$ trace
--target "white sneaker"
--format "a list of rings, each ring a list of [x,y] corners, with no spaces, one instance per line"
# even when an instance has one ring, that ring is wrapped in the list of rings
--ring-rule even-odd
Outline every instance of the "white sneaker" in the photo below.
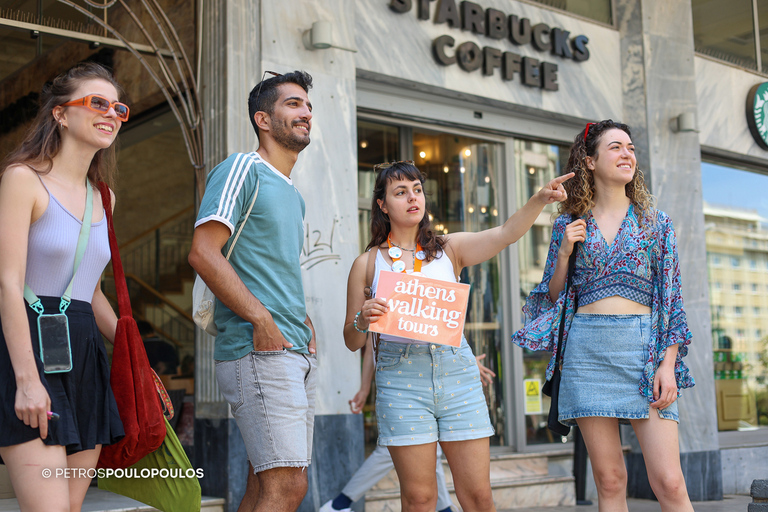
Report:
[[[337,509],[333,508],[332,503],[333,500],[329,500],[320,508],[318,512],[352,512],[352,508]]]

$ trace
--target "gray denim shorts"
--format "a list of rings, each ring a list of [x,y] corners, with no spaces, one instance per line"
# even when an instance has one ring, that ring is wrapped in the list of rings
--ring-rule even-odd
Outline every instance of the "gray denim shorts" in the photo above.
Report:
[[[231,361],[216,361],[216,376],[220,391],[230,405],[234,417],[243,437],[249,459],[256,473],[278,467],[307,467],[311,462],[317,370],[316,355],[303,354],[288,350],[272,351],[254,351],[240,359]]]

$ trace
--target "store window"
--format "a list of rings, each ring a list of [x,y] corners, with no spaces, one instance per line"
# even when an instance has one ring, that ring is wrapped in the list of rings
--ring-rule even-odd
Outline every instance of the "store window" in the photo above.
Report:
[[[768,67],[768,0],[691,0],[692,9],[695,51],[746,68],[765,72]],[[757,18],[758,31],[755,30],[755,14]]]
[[[569,152],[568,147],[520,140],[515,140],[515,163],[519,204],[523,204],[543,186],[555,177],[561,174],[567,160]],[[520,270],[520,299],[524,302],[531,290],[540,283],[546,262],[556,209],[556,204],[546,206],[528,233],[522,237],[518,243]],[[526,444],[557,443],[563,442],[564,438],[554,435],[546,426],[549,398],[542,394],[541,408],[526,409]],[[550,352],[525,350],[523,358],[524,364],[524,382],[538,387],[545,382],[546,367],[551,356]]]
[[[3,49],[3,55],[0,59],[0,80],[4,79],[17,70],[30,63],[33,59],[65,41],[63,38],[41,32],[30,34],[30,30],[21,30],[17,28],[8,28],[17,22],[38,23],[50,27],[63,28],[83,33],[104,36],[104,31],[95,23],[72,7],[55,0],[0,0],[0,18],[7,20],[0,29],[0,45]],[[103,12],[100,10],[81,3],[80,6],[93,12]]]
[[[364,120],[358,120],[358,178],[360,247],[364,250],[370,238],[370,213],[375,175],[372,167],[376,164],[393,160],[412,159],[416,165],[427,177],[424,187],[434,231],[446,234],[462,231],[479,231],[497,226],[501,217],[498,200],[499,191],[497,181],[500,174],[501,145],[472,137],[433,130]],[[501,351],[501,281],[498,255],[487,262],[462,270],[460,282],[472,284],[464,332],[475,354],[487,354],[484,363],[499,375],[490,388],[484,388],[496,436],[491,438],[491,444],[506,444],[504,419],[505,407],[502,390]],[[375,443],[377,438],[372,393],[365,409],[366,443]]]
[[[193,272],[187,260],[191,244],[194,220],[195,173],[190,163],[179,124],[168,108],[162,105],[151,115],[138,116],[125,124],[119,135],[118,168],[115,213],[115,229],[135,318],[141,325],[150,362],[169,391],[184,390],[185,400],[192,405],[194,387],[195,326],[189,313]],[[107,276],[103,282],[103,290],[117,310],[112,276]]]
[[[601,22],[607,24],[612,24],[611,0],[532,0],[536,2]]]
[[[763,263],[768,256],[768,201],[762,192],[768,185],[768,176],[732,167],[704,162],[702,166],[702,177],[706,234],[706,247],[709,257],[708,277],[710,285],[710,300],[715,379],[717,398],[718,426],[720,430],[738,430],[768,427],[768,336],[763,335],[768,331],[768,301],[757,291],[764,290],[768,280],[768,269]],[[714,253],[729,254],[730,264],[723,266],[714,265]],[[716,282],[734,282],[732,287],[717,288]],[[752,290],[748,295],[741,292],[747,289]]]

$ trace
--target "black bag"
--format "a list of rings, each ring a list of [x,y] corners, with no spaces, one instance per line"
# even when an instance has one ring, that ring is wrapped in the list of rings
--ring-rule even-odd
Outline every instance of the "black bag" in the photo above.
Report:
[[[563,349],[562,345],[565,323],[565,318],[567,306],[567,300],[578,248],[578,243],[576,243],[570,256],[568,266],[565,291],[565,297],[560,322],[558,334],[557,359],[552,377],[542,387],[542,393],[551,397],[550,409],[548,415],[547,425],[550,430],[559,435],[566,436],[570,433],[570,427],[559,422],[558,419],[559,393],[563,355]]]

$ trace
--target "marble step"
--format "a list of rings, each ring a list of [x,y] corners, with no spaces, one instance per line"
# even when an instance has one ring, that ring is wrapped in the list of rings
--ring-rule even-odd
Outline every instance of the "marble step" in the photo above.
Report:
[[[82,508],[82,512],[159,512],[157,509],[129,498],[106,491],[93,486],[88,489]],[[220,498],[203,496],[201,504],[201,512],[224,512],[226,503],[224,498]],[[18,512],[19,508],[18,502],[13,498],[0,499],[0,512]]]
[[[574,479],[569,468],[572,464],[572,450],[566,449],[531,453],[515,453],[491,452],[491,484],[495,503],[498,509],[505,509],[575,505],[575,492]],[[398,480],[394,469],[366,494],[366,512],[393,512],[400,511],[400,496]],[[443,463],[447,486],[455,505],[459,502],[455,496],[452,475],[445,459]]]
[[[492,481],[492,489],[494,501],[497,509],[526,509],[534,507],[546,507],[569,506],[575,505],[575,491],[574,480],[572,476],[540,476],[534,477]],[[365,495],[365,512],[399,512],[401,509],[399,489],[386,489],[388,490],[371,491]],[[456,509],[459,509],[453,486],[449,484],[448,489]]]

